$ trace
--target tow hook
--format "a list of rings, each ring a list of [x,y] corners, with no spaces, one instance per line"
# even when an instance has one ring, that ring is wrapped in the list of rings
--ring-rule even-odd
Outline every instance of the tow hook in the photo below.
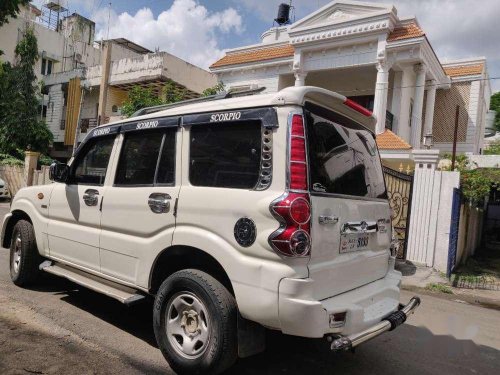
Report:
[[[416,296],[411,299],[407,305],[400,305],[399,310],[394,312],[377,324],[361,332],[345,336],[339,335],[335,336],[331,335],[326,338],[331,344],[330,346],[332,351],[336,352],[343,351],[353,351],[356,346],[378,336],[384,332],[393,330],[405,322],[408,316],[411,315],[420,304],[420,298]]]

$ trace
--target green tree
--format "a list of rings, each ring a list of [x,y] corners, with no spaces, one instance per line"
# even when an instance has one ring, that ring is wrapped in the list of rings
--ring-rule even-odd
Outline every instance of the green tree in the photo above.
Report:
[[[163,89],[163,104],[170,104],[185,100],[186,94],[186,90],[184,89],[178,89],[174,83],[173,81],[168,81],[165,85]]]
[[[128,94],[128,99],[122,104],[121,111],[124,116],[129,117],[133,115],[137,111],[143,108],[159,105],[163,104],[163,100],[150,89],[143,88],[138,86],[132,88]]]
[[[498,92],[497,92],[491,96],[490,105],[490,109],[497,112],[496,113],[496,114],[494,122],[494,126],[497,131],[500,131],[500,91]]]
[[[186,96],[186,90],[178,88],[173,81],[168,81],[162,90],[162,95],[158,96],[152,89],[148,89],[137,86],[133,88],[128,94],[128,98],[123,104],[121,108],[121,112],[124,116],[129,117],[133,115],[137,111],[144,108],[160,105],[175,103],[184,100]]]
[[[500,141],[495,141],[497,142],[493,142],[487,147],[489,148],[484,149],[484,154],[487,155],[500,155]]]
[[[17,63],[14,67],[7,63],[3,63],[0,72],[0,152],[5,154],[16,155],[27,149],[42,152],[46,152],[52,139],[52,135],[46,124],[40,120],[38,110],[40,95],[40,87],[33,68],[39,57],[36,37],[32,28],[27,27],[22,38],[17,45],[15,51]]]
[[[225,86],[223,82],[218,82],[215,86],[205,89],[202,94],[204,96],[209,96],[218,94],[224,91],[225,90]]]
[[[0,25],[1,27],[4,23],[8,23],[8,17],[16,18],[19,11],[20,6],[29,4],[30,0],[2,0],[0,3]]]

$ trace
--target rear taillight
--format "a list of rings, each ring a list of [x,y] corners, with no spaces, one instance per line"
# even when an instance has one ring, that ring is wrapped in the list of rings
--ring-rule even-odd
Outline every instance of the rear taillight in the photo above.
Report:
[[[305,131],[303,117],[302,115],[293,115],[292,119],[290,139],[289,166],[289,186],[291,190],[298,190],[307,191],[308,187],[308,177],[305,141]]]
[[[273,215],[277,218],[281,225],[279,229],[271,234],[269,238],[269,242],[276,251],[283,255],[291,257],[306,257],[310,255],[311,242],[310,233],[311,208],[308,190],[308,175],[304,123],[302,115],[293,115],[291,123],[290,136],[289,165],[289,179],[288,183],[290,191],[283,196],[272,203],[270,208]]]

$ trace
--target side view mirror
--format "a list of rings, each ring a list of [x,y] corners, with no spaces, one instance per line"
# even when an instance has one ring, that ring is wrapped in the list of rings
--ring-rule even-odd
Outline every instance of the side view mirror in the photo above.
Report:
[[[67,164],[54,162],[50,165],[49,174],[49,179],[56,182],[60,182],[64,183],[68,180],[69,174],[69,168]]]

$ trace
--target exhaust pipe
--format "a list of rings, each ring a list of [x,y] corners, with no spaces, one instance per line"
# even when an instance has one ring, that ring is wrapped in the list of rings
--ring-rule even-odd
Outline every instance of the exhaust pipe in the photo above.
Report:
[[[344,351],[348,351],[365,342],[387,331],[392,331],[400,325],[404,323],[409,315],[411,315],[421,302],[419,297],[414,296],[406,306],[401,305],[398,311],[394,312],[379,323],[361,332],[346,336],[340,336],[336,338],[330,337],[334,339],[331,342],[331,350],[335,352]]]

